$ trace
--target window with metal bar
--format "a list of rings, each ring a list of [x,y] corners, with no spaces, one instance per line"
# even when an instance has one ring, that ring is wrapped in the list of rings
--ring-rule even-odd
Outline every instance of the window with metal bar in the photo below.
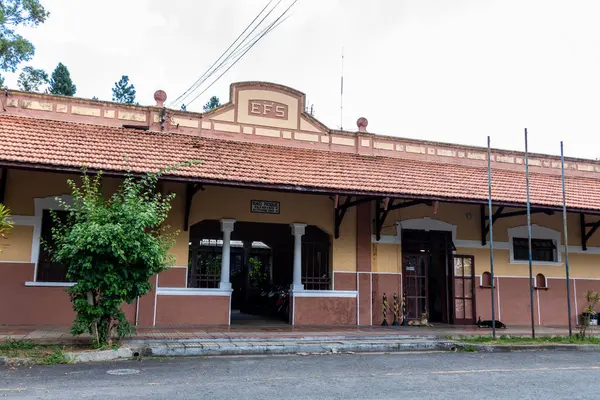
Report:
[[[302,282],[306,290],[329,290],[331,282],[329,267],[329,242],[318,241],[320,242],[306,242],[302,243]]]
[[[201,240],[190,245],[190,252],[188,270],[188,287],[193,288],[219,288],[221,267],[222,245],[218,245],[216,240]]]
[[[532,251],[532,261],[549,262],[556,262],[557,258],[556,245],[552,239],[532,239],[532,243],[531,247]],[[513,238],[513,246],[514,260],[521,261],[529,261],[529,247],[527,238]]]

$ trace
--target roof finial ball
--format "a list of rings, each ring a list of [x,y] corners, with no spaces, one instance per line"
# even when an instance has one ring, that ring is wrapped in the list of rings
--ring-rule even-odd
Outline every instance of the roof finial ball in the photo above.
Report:
[[[357,125],[359,132],[367,132],[366,127],[367,129],[368,124],[368,120],[366,118],[362,117],[360,117],[357,121]]]
[[[157,90],[154,94],[154,98],[156,102],[156,106],[159,107],[164,107],[164,102],[166,101],[167,97],[167,95],[165,91],[161,90]]]

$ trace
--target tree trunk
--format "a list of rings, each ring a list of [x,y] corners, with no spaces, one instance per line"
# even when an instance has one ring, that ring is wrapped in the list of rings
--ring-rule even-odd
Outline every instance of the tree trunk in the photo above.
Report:
[[[96,343],[99,343],[98,327],[95,323],[91,325],[91,329],[93,337],[95,337],[96,341]],[[94,306],[94,297],[92,292],[91,291],[87,293],[87,300],[90,305]]]

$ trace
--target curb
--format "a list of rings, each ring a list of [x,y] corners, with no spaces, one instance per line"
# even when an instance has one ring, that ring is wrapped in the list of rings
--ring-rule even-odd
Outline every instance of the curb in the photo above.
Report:
[[[116,350],[94,350],[82,352],[73,352],[65,353],[65,357],[72,363],[102,362],[143,357],[186,357],[219,356],[253,356],[276,355],[313,355],[367,353],[390,353],[428,351],[454,351],[499,353],[533,351],[600,351],[600,345],[577,344],[509,345],[490,345],[472,344],[447,340],[430,340],[424,339],[411,341],[395,340],[369,340],[363,338],[356,340],[332,340],[322,341],[305,339],[292,342],[288,340],[284,341],[260,341],[256,340],[244,341],[239,340],[229,341],[172,341],[154,342],[137,345],[128,344]],[[0,366],[11,364],[29,364],[32,360],[26,359],[9,359],[5,357],[0,357]]]
[[[202,343],[206,342],[215,343],[259,342],[266,343],[299,342],[328,342],[351,341],[387,341],[394,340],[398,341],[403,340],[444,340],[448,341],[449,339],[443,337],[431,335],[427,336],[401,335],[388,335],[384,336],[362,336],[358,337],[346,336],[305,336],[296,338],[292,337],[285,337],[279,338],[275,337],[269,338],[251,337],[245,338],[241,337],[227,338],[190,338],[150,339],[124,339],[122,343],[125,345],[140,345],[155,344],[178,343]]]
[[[165,343],[158,345],[147,346],[141,350],[141,355],[145,356],[168,357],[207,356],[248,355],[266,355],[319,354],[382,352],[425,351],[451,351],[456,349],[455,343],[451,342],[425,341],[416,342],[373,342],[363,341],[357,342],[332,341],[328,342],[309,343],[303,342],[279,344],[260,342],[245,342],[221,344],[213,343]]]
[[[600,345],[588,344],[559,344],[529,345],[524,344],[520,345],[504,345],[500,344],[494,345],[481,345],[465,343],[455,344],[459,348],[466,351],[468,347],[474,348],[475,351],[482,352],[502,353],[513,352],[536,351],[582,351],[595,352],[600,351]]]
[[[83,352],[70,352],[64,354],[67,359],[71,362],[77,363],[90,362],[95,362],[110,361],[118,359],[135,357],[135,350],[131,348],[127,347],[123,347],[116,350],[95,350]]]

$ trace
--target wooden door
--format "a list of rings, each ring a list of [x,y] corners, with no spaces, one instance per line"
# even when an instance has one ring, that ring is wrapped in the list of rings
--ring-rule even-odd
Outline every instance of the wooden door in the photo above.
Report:
[[[404,291],[406,295],[406,301],[407,319],[420,319],[422,313],[426,313],[428,309],[427,298],[427,277],[429,254],[426,253],[403,254],[403,261]]]
[[[453,301],[454,305],[453,309],[454,321],[455,324],[475,324],[475,291],[474,268],[474,256],[468,256],[454,255],[453,260]]]

